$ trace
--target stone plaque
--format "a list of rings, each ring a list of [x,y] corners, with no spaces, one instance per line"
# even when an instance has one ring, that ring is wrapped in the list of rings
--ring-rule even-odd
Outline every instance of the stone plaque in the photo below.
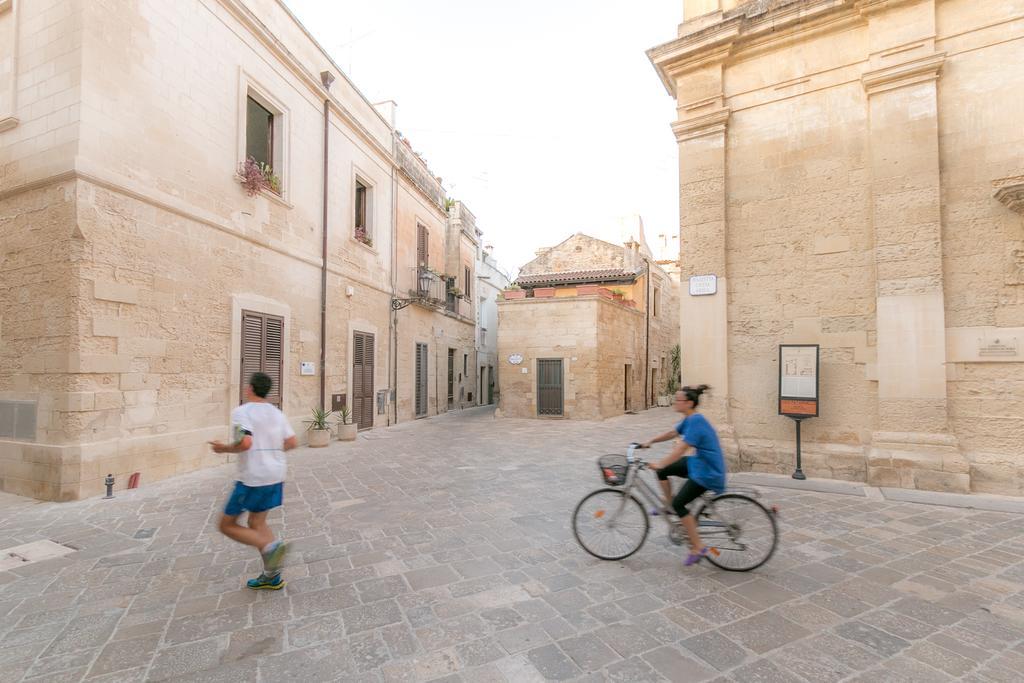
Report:
[[[689,295],[696,296],[715,295],[717,291],[717,276],[712,274],[708,275],[691,276],[689,279]]]
[[[982,357],[1013,357],[1018,355],[1019,344],[1017,337],[1002,337],[1000,338],[982,338],[978,340],[978,355]]]

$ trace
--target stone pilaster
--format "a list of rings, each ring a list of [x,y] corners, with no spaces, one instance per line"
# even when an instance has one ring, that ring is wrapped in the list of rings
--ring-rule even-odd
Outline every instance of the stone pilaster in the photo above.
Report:
[[[874,23],[886,3],[867,2],[862,9],[868,17],[871,48],[870,67],[862,76],[870,119],[871,218],[875,245],[878,381],[878,431],[873,435],[868,464],[868,481],[873,484],[950,491],[969,491],[969,468],[949,430],[946,387],[945,310],[943,283],[937,85],[945,55],[934,51],[931,2],[907,3],[902,11],[920,27],[920,36],[890,33],[895,18],[887,17],[883,28]]]

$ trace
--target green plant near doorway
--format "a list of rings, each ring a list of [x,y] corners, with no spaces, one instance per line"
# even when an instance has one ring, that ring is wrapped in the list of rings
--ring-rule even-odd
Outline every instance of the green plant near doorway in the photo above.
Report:
[[[666,382],[666,393],[671,396],[675,394],[681,386],[681,376],[680,372],[681,366],[681,352],[680,345],[678,344],[671,349],[670,356],[671,370],[668,378]]]

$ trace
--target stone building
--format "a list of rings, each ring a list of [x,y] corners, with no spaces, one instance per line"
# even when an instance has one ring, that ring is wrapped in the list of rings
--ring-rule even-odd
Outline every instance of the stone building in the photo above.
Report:
[[[515,283],[520,289],[507,290],[499,303],[498,372],[502,388],[498,415],[509,417],[551,417],[575,419],[601,419],[650,407],[664,394],[672,346],[676,344],[678,326],[676,285],[655,262],[641,235],[621,246],[578,233],[558,245],[538,251],[537,258],[523,266]]]
[[[279,0],[48,3],[0,1],[0,489],[59,501],[100,494],[107,472],[123,487],[134,472],[143,483],[225,461],[208,450],[206,440],[227,437],[227,420],[248,374],[260,368],[275,376],[274,400],[302,434],[312,407],[347,405],[363,430],[413,417],[417,344],[428,344],[431,378],[444,363],[474,369],[474,307],[448,292],[472,281],[476,238],[467,209],[449,205],[439,182],[396,134],[392,120],[368,102]],[[417,317],[413,309],[397,311],[396,299],[421,298],[414,282],[416,231],[421,224],[429,231],[430,266],[453,277],[436,291],[441,305]],[[454,405],[436,397],[446,390],[464,404],[477,382],[472,372],[453,388],[434,391],[427,415]]]
[[[477,282],[477,353],[479,392],[479,405],[489,405],[494,403],[501,390],[497,382],[498,354],[498,313],[497,304],[501,292],[510,285],[511,279],[500,267],[491,252],[490,246],[478,247],[476,264]]]
[[[679,110],[672,127],[679,148],[681,275],[718,275],[715,296],[681,296],[683,381],[709,383],[715,390],[707,406],[737,467],[774,472],[793,471],[794,427],[777,409],[778,345],[787,342],[820,344],[820,416],[803,424],[805,470],[812,475],[866,481],[877,485],[964,492],[1024,493],[1024,215],[1024,130],[1017,113],[1024,105],[1024,9],[1021,2],[938,0],[685,0],[677,38],[647,53]]]

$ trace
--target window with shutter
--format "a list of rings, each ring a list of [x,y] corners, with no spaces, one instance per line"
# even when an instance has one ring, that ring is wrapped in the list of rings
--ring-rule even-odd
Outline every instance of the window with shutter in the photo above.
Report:
[[[263,372],[273,380],[271,390],[266,400],[279,408],[282,408],[283,356],[283,318],[252,311],[242,311],[241,332],[241,357],[240,398],[244,401],[246,387],[252,375],[257,372]]]
[[[418,223],[417,228],[417,262],[418,266],[423,267],[429,266],[429,230],[424,226]]]

